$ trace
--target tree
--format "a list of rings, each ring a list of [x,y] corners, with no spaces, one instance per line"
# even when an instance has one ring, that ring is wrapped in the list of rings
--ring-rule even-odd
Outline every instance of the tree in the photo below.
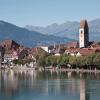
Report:
[[[46,63],[45,65],[45,60],[48,55],[49,54],[42,49],[41,48],[37,48],[37,51],[34,55],[34,56],[36,59],[37,64],[38,66],[42,66],[45,67]]]
[[[96,53],[94,58],[93,61],[94,65],[99,67],[97,68],[100,68],[100,53]]]

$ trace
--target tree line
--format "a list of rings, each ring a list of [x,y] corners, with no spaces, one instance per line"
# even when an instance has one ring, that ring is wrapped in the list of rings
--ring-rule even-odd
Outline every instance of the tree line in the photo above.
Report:
[[[34,54],[36,55],[34,55],[37,61],[37,65],[40,66],[44,67],[48,66],[59,67],[63,67],[67,68],[68,66],[66,65],[70,64],[72,68],[78,68],[91,69],[89,68],[93,69],[97,68],[100,69],[100,53],[94,53],[90,55],[84,56],[78,56],[80,57],[66,55],[56,56],[52,55],[47,53],[41,49],[39,49],[37,53]]]

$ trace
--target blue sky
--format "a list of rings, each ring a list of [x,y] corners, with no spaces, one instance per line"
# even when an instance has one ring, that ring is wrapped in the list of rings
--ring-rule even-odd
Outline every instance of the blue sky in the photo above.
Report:
[[[96,18],[100,18],[100,0],[0,0],[0,20],[2,20],[15,24],[19,26],[24,26],[28,24],[38,26],[45,26],[54,23],[63,23],[67,21],[81,21],[79,20],[84,19],[91,20]]]

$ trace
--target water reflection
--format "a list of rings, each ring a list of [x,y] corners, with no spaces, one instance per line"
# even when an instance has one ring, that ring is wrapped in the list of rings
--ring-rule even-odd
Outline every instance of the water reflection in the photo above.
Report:
[[[100,74],[90,73],[85,73],[69,72],[63,71],[65,72],[57,71],[40,71],[26,70],[20,71],[16,70],[16,71],[11,70],[7,71],[8,70],[2,70],[0,73],[0,100],[1,100],[2,97],[2,100],[16,100],[14,99],[21,100],[28,100],[26,99],[33,100],[33,99],[40,100],[62,100],[66,100],[66,98],[69,100],[99,100],[100,96],[99,97],[100,89]]]

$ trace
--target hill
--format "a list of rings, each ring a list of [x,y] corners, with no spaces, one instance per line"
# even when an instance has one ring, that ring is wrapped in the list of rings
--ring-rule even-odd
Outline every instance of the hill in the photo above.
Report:
[[[59,43],[63,43],[71,41],[73,41],[72,39],[66,38],[57,37],[52,35],[48,35],[42,34],[38,32],[34,31],[30,31],[27,29],[20,27],[17,26],[10,23],[4,21],[0,21],[0,39],[1,41],[7,39],[11,39],[17,42],[22,45],[29,47],[31,47],[35,46],[39,44],[43,44],[50,45],[54,43],[54,42]]]

